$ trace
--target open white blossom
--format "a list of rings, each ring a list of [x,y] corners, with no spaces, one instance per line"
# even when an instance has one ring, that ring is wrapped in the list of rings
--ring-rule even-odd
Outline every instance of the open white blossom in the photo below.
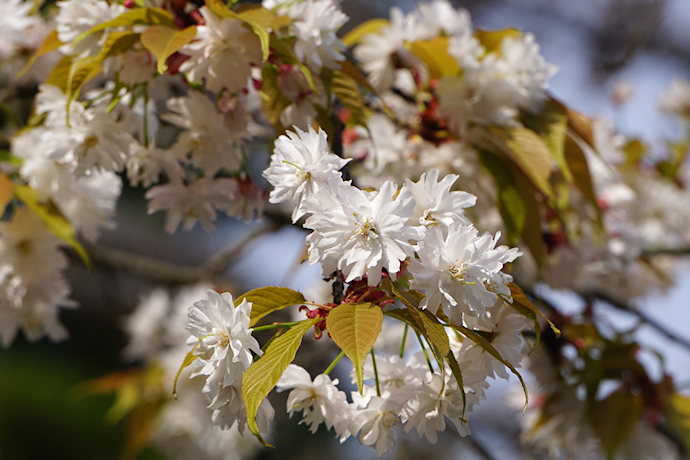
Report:
[[[465,225],[471,225],[470,221],[464,216],[463,209],[474,206],[476,202],[476,196],[460,191],[450,191],[459,176],[452,174],[445,175],[442,180],[438,181],[439,169],[434,169],[423,174],[416,184],[407,178],[404,188],[409,188],[416,203],[414,211],[410,219],[412,223],[421,225],[425,227],[434,226],[448,227],[452,222],[459,222]]]
[[[426,290],[426,296],[419,306],[435,313],[441,307],[445,315],[457,324],[462,324],[462,313],[472,316],[483,315],[486,308],[493,306],[497,298],[496,289],[488,290],[485,283],[492,282],[500,284],[505,282],[500,272],[504,264],[512,261],[521,254],[517,248],[510,249],[506,246],[494,247],[501,233],[492,238],[487,232],[480,237],[475,227],[465,226],[459,222],[454,222],[448,228],[446,236],[439,227],[431,227],[427,229],[424,239],[420,242],[418,252],[419,260],[411,260],[409,270],[413,277],[410,288]]]
[[[126,12],[126,8],[118,2],[109,2],[98,0],[65,0],[56,3],[60,9],[56,18],[58,38],[64,44],[59,48],[64,54],[86,56],[92,56],[98,53],[106,32],[90,34],[73,46],[71,42],[83,33],[102,23],[106,22]]]
[[[358,438],[361,444],[374,447],[379,457],[395,446],[394,435],[394,430],[399,427],[399,420],[398,415],[402,407],[401,402],[384,394],[377,396],[374,388],[370,386],[365,386],[362,396],[357,392],[351,392],[353,404],[357,407],[354,424],[356,428],[355,432],[359,431]]]
[[[683,78],[675,78],[662,93],[659,100],[659,108],[663,113],[674,116],[679,116],[685,118],[690,118],[690,80]]]
[[[329,198],[337,202],[337,206],[333,207],[327,205],[329,199],[319,197],[314,200],[328,206],[309,217],[304,226],[315,231],[307,237],[310,264],[322,263],[325,276],[329,275],[332,261],[337,261],[337,267],[349,282],[366,274],[368,278],[368,284],[373,286],[380,283],[383,268],[393,277],[400,270],[401,262],[414,253],[415,248],[414,243],[420,236],[418,230],[408,225],[408,220],[414,209],[414,201],[410,191],[404,189],[397,193],[397,186],[388,180],[381,187],[379,192],[366,192],[345,183],[334,190],[329,189],[329,193],[337,192],[337,196]]]
[[[233,194],[236,189],[234,180],[226,178],[213,179],[203,178],[190,184],[177,184],[171,183],[150,188],[146,195],[149,200],[148,209],[149,214],[162,210],[168,210],[166,221],[165,230],[172,234],[181,223],[184,230],[190,230],[199,219],[206,230],[213,229],[218,209],[223,211],[232,206]]]
[[[181,52],[191,57],[180,66],[180,71],[188,74],[188,78],[198,84],[202,84],[205,80],[207,89],[217,92],[224,88],[232,92],[238,91],[245,86],[250,75],[250,64],[262,62],[262,54],[259,39],[254,32],[245,28],[241,20],[233,18],[220,18],[210,11],[207,7],[203,6],[200,11],[205,21],[204,25],[197,26],[197,33],[196,40],[183,48]]]
[[[276,387],[279,392],[292,389],[288,396],[287,403],[287,409],[290,416],[300,410],[304,413],[300,424],[310,425],[310,432],[315,433],[322,422],[329,429],[343,419],[349,409],[346,394],[337,388],[338,379],[331,379],[328,375],[320,374],[312,381],[308,372],[303,368],[291,363],[284,372]],[[336,432],[342,431],[336,427]]]
[[[187,340],[187,344],[195,346],[194,355],[199,357],[195,361],[196,370],[193,376],[200,375],[208,375],[205,388],[209,388],[215,385],[222,387],[230,386],[240,381],[244,372],[251,365],[253,357],[252,351],[259,356],[263,354],[256,339],[251,335],[252,331],[249,327],[252,304],[244,299],[240,305],[235,308],[231,293],[219,294],[212,290],[207,290],[208,300],[200,300],[190,307],[187,328],[191,335]]]
[[[0,59],[6,59],[13,55],[19,47],[26,46],[30,44],[33,37],[26,31],[40,23],[39,17],[30,15],[33,5],[32,3],[21,0],[3,0],[1,4],[3,10],[0,19]]]
[[[290,200],[295,201],[295,207],[292,214],[293,223],[306,213],[304,202],[308,197],[312,196],[332,178],[340,178],[342,174],[338,171],[349,161],[330,153],[326,134],[320,127],[317,133],[311,126],[307,133],[294,126],[295,132],[289,131],[276,140],[270,166],[264,171],[263,175],[273,186],[269,199],[271,203],[279,203]]]
[[[215,106],[209,98],[197,92],[191,92],[185,97],[167,100],[167,106],[173,113],[165,114],[162,118],[169,122],[186,129],[180,135],[176,143],[171,149],[182,159],[189,153],[191,157],[189,161],[204,172],[208,176],[213,176],[222,169],[233,171],[237,170],[241,164],[241,152],[236,143],[242,140],[226,126],[224,116],[216,110]]]

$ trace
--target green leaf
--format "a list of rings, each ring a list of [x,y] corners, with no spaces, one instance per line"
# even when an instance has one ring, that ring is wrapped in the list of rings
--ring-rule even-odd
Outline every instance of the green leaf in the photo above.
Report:
[[[185,357],[183,362],[175,376],[172,392],[174,399],[177,399],[177,393],[176,388],[179,377],[184,369],[190,365],[197,357],[194,353],[195,350],[198,345],[198,342],[188,353]]]
[[[582,113],[566,108],[566,111],[568,119],[568,129],[575,134],[592,148],[595,148],[594,136],[591,119]]]
[[[355,369],[359,392],[363,392],[363,369],[365,358],[372,348],[381,330],[383,314],[379,306],[369,303],[348,303],[339,305],[330,311],[326,319],[327,328],[331,337],[352,362]]]
[[[549,183],[552,167],[552,162],[551,155],[545,143],[537,134],[530,130],[522,127],[510,128],[504,130],[496,128],[489,130],[499,139],[499,144],[520,169],[541,192],[548,197],[552,197],[552,191]]]
[[[420,302],[425,296],[417,291],[402,291],[396,288],[394,284],[388,279],[383,282],[383,287],[390,292],[405,305],[410,316],[414,322],[412,325],[417,327],[420,333],[437,349],[442,360],[450,350],[450,345],[448,336],[443,325],[439,321],[437,317],[427,310],[421,310],[419,307]]]
[[[3,214],[6,207],[9,203],[14,195],[14,186],[12,180],[6,175],[0,172],[0,216]]]
[[[474,36],[485,49],[487,54],[495,52],[500,52],[501,43],[505,37],[519,37],[523,34],[520,30],[511,28],[494,31],[489,31],[478,29],[474,32]]]
[[[63,43],[58,39],[58,34],[56,28],[48,34],[39,48],[35,50],[22,69],[18,73],[15,78],[18,78],[24,75],[31,67],[38,58],[43,55],[58,49]]]
[[[369,111],[355,79],[339,70],[334,70],[332,74],[333,76],[331,84],[331,89],[338,99],[342,102],[344,106],[350,110],[353,120],[360,125],[365,125],[369,115]]]
[[[459,388],[461,389],[462,393],[463,409],[462,416],[463,418],[465,413],[466,407],[466,395],[461,370],[453,352],[450,349],[446,355],[446,360],[448,363],[452,373],[456,379]]]
[[[591,421],[594,432],[601,441],[604,452],[609,460],[613,458],[617,449],[630,437],[642,414],[642,396],[632,394],[627,390],[622,388],[612,393],[603,400],[594,402],[590,408]]]
[[[68,92],[70,73],[73,62],[73,57],[69,55],[65,55],[55,65],[46,79],[44,83],[50,85],[58,87],[64,93]]]
[[[569,168],[572,173],[574,183],[576,187],[584,197],[596,210],[599,222],[602,223],[601,211],[589,169],[585,154],[582,148],[576,140],[571,136],[566,137],[564,153]]]
[[[196,26],[190,26],[184,29],[180,29],[159,25],[155,25],[147,28],[141,35],[141,43],[146,48],[157,58],[157,71],[162,75],[167,69],[166,60],[173,54],[192,41],[196,36]]]
[[[264,111],[269,122],[275,127],[277,131],[281,132],[285,130],[280,121],[280,117],[283,111],[292,104],[292,101],[284,95],[278,84],[278,71],[275,66],[268,64],[263,66],[262,75],[262,88],[261,92],[263,107]]]
[[[480,163],[489,173],[494,179],[497,190],[497,204],[506,230],[508,243],[514,245],[522,231],[525,225],[527,211],[519,189],[509,165],[501,160],[494,154],[485,150],[481,149],[478,152],[478,158]]]
[[[241,20],[250,27],[260,40],[264,62],[268,59],[270,48],[269,49],[270,37],[269,30],[276,18],[271,11],[259,5],[242,5],[242,7],[237,9],[237,12],[231,10],[220,0],[206,0],[205,4],[208,9],[216,15],[223,19],[230,18]]]
[[[239,306],[245,299],[252,303],[252,307],[250,319],[250,326],[252,327],[262,318],[270,313],[287,307],[293,305],[303,304],[307,301],[300,292],[284,287],[275,287],[270,286],[260,288],[250,291],[235,299],[235,307]]]
[[[520,373],[516,370],[514,366],[502,358],[498,352],[489,341],[476,331],[462,326],[452,325],[456,330],[472,341],[511,370],[512,373],[517,376],[522,386],[526,399],[523,411],[526,410],[528,402],[528,392],[524,381]]]
[[[690,452],[690,397],[676,393],[665,398],[665,416],[669,425],[685,446],[686,452]]]
[[[559,329],[538,309],[532,303],[519,286],[512,282],[508,285],[511,291],[512,300],[511,307],[524,316],[534,322],[537,339],[534,348],[536,348],[539,344],[541,331],[541,327],[537,317],[538,316],[546,320],[557,338],[560,337],[561,333]]]
[[[428,40],[422,40],[411,42],[408,46],[409,50],[423,62],[425,63],[431,76],[437,78],[444,76],[454,76],[460,73],[461,69],[455,58],[449,54],[448,50],[450,37],[439,37]]]
[[[343,43],[349,48],[356,44],[360,43],[366,35],[379,33],[382,28],[390,25],[389,21],[384,19],[376,18],[365,22],[359,25],[346,34],[342,39]]]
[[[52,203],[40,203],[37,194],[35,190],[25,185],[15,185],[15,196],[21,201],[45,223],[48,229],[74,249],[88,268],[92,268],[91,262],[84,248],[78,243],[74,237],[74,230],[72,226]]]
[[[138,8],[130,10],[111,20],[100,24],[81,34],[74,39],[71,45],[75,45],[91,34],[111,28],[139,25],[159,25],[174,26],[174,19],[168,12],[162,9],[153,7],[155,8]]]
[[[544,142],[548,148],[553,158],[560,169],[564,177],[568,182],[572,182],[573,178],[565,158],[564,146],[566,138],[568,120],[566,110],[564,106],[554,100],[548,100],[544,105],[541,111],[537,115],[526,114],[523,118],[524,123],[527,128],[535,132]]]
[[[102,69],[101,65],[106,58],[120,54],[132,48],[140,40],[140,34],[130,31],[119,31],[109,34],[103,46],[98,55],[86,58],[83,58],[73,62],[70,69],[68,83],[68,100],[77,99],[81,88],[89,81],[100,73]]]
[[[358,84],[373,94],[378,94],[377,92],[362,73],[357,66],[350,61],[346,59],[341,64],[340,71],[346,75],[351,78]]]
[[[250,430],[263,444],[269,446],[261,436],[256,421],[256,415],[260,405],[267,395],[273,389],[287,367],[292,361],[301,344],[303,335],[317,322],[322,318],[314,318],[303,322],[290,328],[287,332],[274,339],[264,352],[263,356],[253,363],[244,374],[242,380],[242,396],[246,407],[247,417],[247,423]]]

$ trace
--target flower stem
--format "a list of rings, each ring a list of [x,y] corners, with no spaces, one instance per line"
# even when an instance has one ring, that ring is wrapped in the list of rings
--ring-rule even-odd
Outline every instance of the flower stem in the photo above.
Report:
[[[273,324],[256,327],[251,330],[255,331],[260,331],[278,328],[289,328],[299,324],[303,322],[304,321],[296,321],[298,322],[277,323],[273,323]]]
[[[400,357],[403,358],[406,340],[407,335],[409,326],[406,322],[405,325],[404,332],[403,334],[402,341],[400,349]]]
[[[376,388],[377,396],[381,396],[377,366],[373,348],[371,350],[372,361],[374,372]]]
[[[425,346],[424,345],[422,338],[419,333],[416,333],[418,339],[423,352],[427,362],[430,370],[433,375],[434,372],[433,366],[432,364]]]
[[[345,353],[346,352],[342,351],[340,353],[333,361],[323,373],[324,375],[328,375],[333,369],[344,355]]]

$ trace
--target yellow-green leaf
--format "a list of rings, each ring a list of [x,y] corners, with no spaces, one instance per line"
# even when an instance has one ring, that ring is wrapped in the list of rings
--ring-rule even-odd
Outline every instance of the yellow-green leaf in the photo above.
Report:
[[[383,314],[379,306],[369,303],[350,303],[342,304],[331,310],[326,319],[327,328],[331,337],[335,342],[345,353],[352,362],[355,369],[359,392],[363,392],[363,369],[365,358],[372,348],[381,330]]]
[[[572,175],[565,158],[564,147],[568,122],[566,109],[559,103],[554,100],[548,100],[544,105],[541,111],[535,115],[528,114],[524,116],[524,122],[525,126],[536,133],[544,142],[548,148],[553,158],[560,169],[565,179],[569,182],[573,181]]]
[[[465,412],[466,408],[466,395],[464,387],[463,379],[461,370],[453,352],[449,349],[445,357],[448,363],[452,373],[456,379],[458,386],[462,392],[463,411],[461,417],[464,417]]]
[[[58,38],[57,30],[55,29],[48,34],[39,48],[35,51],[27,61],[25,65],[16,76],[18,78],[25,74],[38,58],[41,56],[58,49],[63,43]]]
[[[642,412],[642,395],[635,395],[622,388],[602,400],[594,402],[590,408],[590,416],[594,432],[601,441],[603,449],[608,459],[612,459],[616,451],[629,437],[640,419]]]
[[[263,109],[269,122],[281,133],[284,129],[280,121],[280,117],[283,111],[292,104],[292,101],[283,94],[278,84],[278,72],[275,66],[266,64],[263,68],[262,75],[262,88],[261,92]]]
[[[72,247],[77,253],[87,267],[91,268],[91,263],[87,253],[74,237],[74,230],[72,226],[52,203],[41,203],[35,190],[25,185],[15,185],[15,196],[21,201],[44,222],[49,230]]]
[[[206,0],[205,5],[210,11],[221,18],[236,18],[236,14],[231,11],[222,0]]]
[[[2,173],[0,173],[0,215],[3,214],[6,207],[9,203],[14,195],[14,187],[13,183],[9,177]]]
[[[244,299],[252,303],[252,307],[250,319],[250,326],[254,326],[260,319],[272,312],[294,305],[302,304],[307,301],[301,293],[288,288],[268,286],[260,288],[250,291],[235,299],[235,307],[239,306]]]
[[[79,35],[71,44],[75,45],[91,34],[111,28],[139,25],[161,25],[174,26],[174,19],[168,12],[162,9],[153,7],[154,8],[138,8],[130,10],[109,21],[102,23]]]
[[[500,51],[501,43],[505,37],[512,37],[516,38],[521,36],[522,32],[520,30],[511,28],[494,31],[489,31],[478,29],[474,32],[474,36],[485,49],[487,54]]]
[[[365,125],[369,115],[369,110],[366,105],[356,81],[350,76],[339,70],[334,70],[331,85],[331,89],[338,99],[350,110],[353,120],[360,125]]]
[[[450,349],[449,339],[444,327],[434,315],[427,310],[423,310],[419,309],[419,304],[425,296],[417,291],[402,291],[396,288],[394,284],[388,279],[383,282],[383,287],[390,292],[405,305],[410,316],[414,322],[412,325],[417,327],[422,335],[433,345],[438,352],[442,361]]]
[[[196,26],[190,26],[184,29],[180,29],[159,25],[155,25],[147,28],[141,35],[141,39],[142,45],[148,49],[157,58],[157,71],[162,75],[167,69],[166,60],[173,54],[192,41],[196,36]]]
[[[552,167],[552,162],[551,155],[545,143],[537,134],[530,130],[522,127],[510,128],[504,130],[496,129],[491,130],[498,138],[511,158],[538,189],[548,197],[552,197],[552,191],[549,183]]]
[[[301,343],[303,335],[321,318],[314,318],[303,322],[290,328],[287,332],[274,339],[264,352],[263,356],[252,364],[243,375],[242,382],[242,396],[245,404],[247,416],[247,423],[250,430],[264,445],[268,445],[261,436],[256,421],[256,415],[260,405],[269,393],[273,389],[287,367],[292,361]]]
[[[498,352],[489,341],[480,334],[473,330],[462,326],[452,325],[456,330],[472,341],[504,365],[510,369],[513,374],[517,376],[522,386],[526,399],[523,411],[526,410],[528,402],[528,392],[524,381],[520,373],[516,370],[514,366],[501,357]]]
[[[448,50],[450,37],[438,37],[430,40],[422,40],[411,42],[408,46],[409,50],[419,58],[423,62],[426,64],[431,76],[437,78],[444,76],[454,76],[459,74],[461,69],[455,58],[449,54]]]
[[[677,436],[681,439],[685,446],[686,452],[690,452],[690,397],[676,393],[665,398],[665,416],[671,428]]]
[[[591,147],[595,149],[594,135],[592,125],[592,120],[584,114],[570,109],[566,109],[568,120],[568,128]]]
[[[362,73],[357,66],[350,61],[346,59],[341,64],[340,71],[354,80],[358,84],[366,89],[373,94],[377,94],[377,92]]]
[[[582,148],[572,136],[566,136],[564,153],[566,161],[572,174],[575,186],[597,211],[601,222],[601,213],[586,157]]]
[[[198,345],[198,342],[188,353],[185,357],[182,364],[179,369],[174,379],[173,388],[172,392],[174,399],[177,399],[177,393],[176,388],[178,380],[183,370],[191,364],[198,357],[193,353]]]
[[[64,55],[55,65],[46,79],[44,83],[50,85],[57,87],[63,91],[64,94],[68,92],[70,73],[73,62],[73,57],[69,55]]]
[[[478,151],[478,158],[480,163],[489,173],[494,179],[497,191],[497,205],[503,221],[506,230],[506,234],[509,244],[513,245],[515,244],[525,225],[527,211],[519,189],[517,186],[513,173],[508,163],[501,161],[496,155],[482,149]]]
[[[511,307],[527,318],[534,322],[537,339],[534,348],[536,348],[539,344],[541,331],[541,327],[537,317],[538,316],[546,320],[557,338],[560,337],[561,333],[559,329],[538,309],[532,303],[519,286],[512,282],[508,284],[511,292],[512,300]]]
[[[384,19],[376,18],[365,22],[359,25],[346,34],[342,39],[343,43],[348,47],[350,47],[361,42],[364,37],[370,34],[376,34],[384,27],[390,25],[390,22]]]

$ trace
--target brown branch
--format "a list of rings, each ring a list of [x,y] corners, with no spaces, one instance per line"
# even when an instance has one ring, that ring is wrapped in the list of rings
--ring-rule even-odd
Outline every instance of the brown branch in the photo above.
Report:
[[[114,268],[122,269],[164,282],[174,284],[178,283],[189,284],[205,281],[217,284],[227,284],[229,280],[222,274],[232,262],[246,249],[247,245],[260,236],[277,230],[281,225],[270,219],[258,228],[250,230],[226,250],[208,260],[203,266],[193,266],[169,262],[134,253],[126,250],[95,244],[84,244],[86,250],[94,263]]]

